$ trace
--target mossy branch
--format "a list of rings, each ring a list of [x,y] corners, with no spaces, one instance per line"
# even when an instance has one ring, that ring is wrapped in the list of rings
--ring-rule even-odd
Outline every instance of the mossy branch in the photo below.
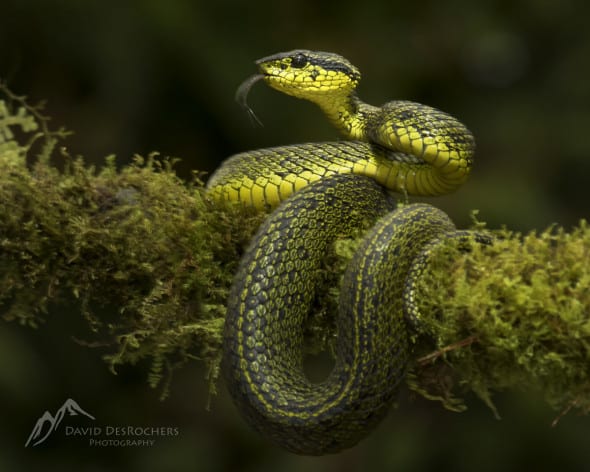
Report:
[[[56,145],[66,136],[65,131],[51,132],[41,112],[3,89],[8,101],[0,101],[0,235],[0,309],[4,319],[38,328],[51,308],[72,300],[89,325],[88,339],[79,343],[106,348],[105,358],[113,370],[119,365],[151,358],[152,367],[147,380],[155,387],[177,366],[197,358],[209,366],[212,387],[218,372],[226,297],[242,251],[263,217],[238,205],[209,202],[198,174],[189,182],[182,181],[174,172],[173,161],[154,154],[118,169],[112,156],[97,170]],[[584,221],[569,233],[557,227],[523,236],[506,230],[497,232],[497,241],[489,246],[474,245],[468,252],[450,246],[438,251],[419,289],[425,336],[418,337],[415,360],[408,377],[409,386],[427,398],[440,399],[448,409],[464,408],[460,395],[472,390],[492,407],[491,392],[509,388],[538,388],[555,408],[590,410],[590,383],[587,365],[590,357],[590,231]],[[309,352],[333,346],[336,288],[330,286],[338,280],[352,242],[339,241],[325,265],[327,287],[320,287],[319,315],[309,318]]]
[[[582,220],[570,233],[556,226],[539,233],[534,232],[524,235],[505,230],[495,232],[497,238],[491,246],[474,245],[468,253],[452,247],[444,247],[437,255],[420,285],[419,296],[421,311],[425,314],[424,329],[433,340],[434,352],[424,353],[413,372],[414,386],[425,393],[429,382],[435,395],[453,404],[449,386],[442,381],[451,378],[442,374],[441,369],[452,370],[455,386],[463,385],[474,392],[492,408],[491,392],[506,389],[539,390],[551,405],[563,412],[576,407],[587,413],[590,409],[590,372],[588,368],[590,357],[590,227]]]

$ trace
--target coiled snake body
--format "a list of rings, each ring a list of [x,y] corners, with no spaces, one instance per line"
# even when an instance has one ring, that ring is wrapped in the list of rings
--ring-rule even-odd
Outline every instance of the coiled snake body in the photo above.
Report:
[[[224,337],[224,374],[234,402],[251,425],[275,442],[295,453],[315,455],[336,452],[357,443],[385,414],[404,375],[412,350],[406,320],[415,318],[413,285],[423,266],[425,248],[459,233],[444,212],[425,204],[408,205],[396,210],[388,189],[412,195],[436,195],[451,192],[466,180],[471,167],[475,139],[462,123],[440,111],[414,102],[394,101],[377,108],[361,102],[354,92],[361,73],[343,57],[331,53],[298,50],[257,60],[260,73],[243,83],[237,95],[243,103],[251,85],[261,79],[278,91],[317,103],[349,141],[295,145],[248,152],[230,157],[207,183],[211,197],[241,201],[259,208],[279,206],[259,229],[242,260],[229,297]],[[303,327],[315,295],[321,261],[336,236],[352,234],[369,220],[376,222],[356,252],[343,277],[337,324],[338,337],[335,367],[326,380],[312,384],[303,374]]]

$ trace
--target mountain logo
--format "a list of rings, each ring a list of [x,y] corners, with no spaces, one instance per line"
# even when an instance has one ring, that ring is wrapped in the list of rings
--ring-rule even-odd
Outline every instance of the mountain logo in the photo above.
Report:
[[[57,429],[65,415],[74,416],[83,415],[95,421],[95,418],[84,410],[72,399],[67,399],[54,416],[49,411],[45,411],[41,417],[37,421],[24,447],[28,447],[29,445],[36,446],[42,443]],[[44,427],[48,424],[48,428]]]

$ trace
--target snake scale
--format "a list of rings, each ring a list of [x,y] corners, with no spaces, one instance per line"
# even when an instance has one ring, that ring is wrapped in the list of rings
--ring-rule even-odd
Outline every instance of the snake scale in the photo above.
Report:
[[[475,143],[471,132],[455,118],[434,108],[408,101],[393,101],[377,108],[361,101],[355,92],[361,74],[345,57],[332,53],[297,50],[265,57],[256,62],[259,73],[246,80],[238,90],[236,97],[245,107],[247,92],[259,79],[283,93],[316,103],[345,137],[345,141],[291,145],[241,153],[229,158],[211,177],[207,186],[211,198],[239,201],[257,208],[275,209],[259,229],[243,257],[230,292],[225,325],[223,371],[234,402],[247,421],[269,439],[294,453],[316,455],[338,452],[357,443],[380,421],[387,411],[404,376],[412,352],[408,321],[416,321],[414,285],[426,262],[424,254],[441,241],[466,234],[457,230],[445,213],[427,204],[404,205],[397,209],[389,191],[412,195],[441,195],[459,188],[469,175]],[[369,221],[374,223],[356,251],[343,276],[340,293],[335,366],[325,381],[313,383],[303,374],[303,332],[321,275],[321,260],[337,237],[353,234]]]

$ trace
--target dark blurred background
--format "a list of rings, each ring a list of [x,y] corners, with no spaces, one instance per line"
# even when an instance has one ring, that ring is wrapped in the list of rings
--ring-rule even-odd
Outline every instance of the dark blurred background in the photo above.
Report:
[[[588,2],[570,0],[442,1],[311,1],[204,2],[196,0],[159,1],[1,0],[0,5],[0,75],[15,93],[28,95],[33,102],[45,99],[55,127],[64,125],[76,133],[67,143],[71,153],[84,155],[88,162],[100,165],[106,155],[115,153],[122,165],[136,153],[159,152],[183,159],[177,172],[188,178],[191,169],[211,171],[230,154],[257,147],[336,138],[336,134],[313,105],[280,95],[260,84],[250,94],[250,103],[264,123],[264,128],[254,128],[232,99],[237,86],[254,71],[253,60],[271,53],[298,48],[336,51],[351,60],[364,73],[358,94],[374,105],[393,99],[410,99],[436,106],[462,119],[475,134],[478,144],[476,165],[470,181],[455,194],[435,200],[461,227],[469,223],[469,211],[477,208],[488,225],[526,231],[558,223],[568,228],[589,213],[590,45]],[[469,410],[460,414],[446,412],[438,405],[402,394],[400,404],[374,434],[356,448],[328,458],[300,458],[273,448],[247,429],[231,405],[221,384],[208,412],[207,371],[195,363],[175,375],[170,398],[161,403],[146,381],[146,366],[126,367],[113,376],[101,359],[101,351],[79,347],[72,338],[89,336],[85,325],[75,312],[58,306],[38,331],[3,322],[0,332],[0,470],[130,470],[259,471],[268,470],[402,470],[407,471],[590,470],[589,418],[567,415],[555,429],[549,426],[557,414],[542,403],[540,392],[508,392],[494,397],[503,420],[499,421],[476,398],[469,398]],[[178,426],[179,437],[158,439],[154,447],[89,447],[85,438],[64,437],[63,427],[41,447],[23,448],[36,419],[46,410],[54,413],[69,396],[104,425]]]

